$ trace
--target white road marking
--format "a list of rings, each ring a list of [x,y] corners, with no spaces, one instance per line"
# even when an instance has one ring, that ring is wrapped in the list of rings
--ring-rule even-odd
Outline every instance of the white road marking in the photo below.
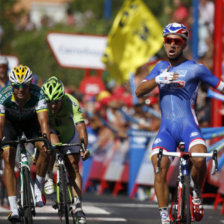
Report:
[[[85,205],[84,203],[83,208],[84,212],[88,214],[94,214],[107,215],[112,214],[104,209],[97,207],[93,205]],[[41,208],[38,208],[38,207],[35,209],[37,214],[40,213],[57,213],[57,209],[56,211],[52,206],[47,205]]]
[[[105,221],[114,222],[127,222],[127,220],[123,218],[109,217],[98,217],[100,218],[94,217],[87,217],[87,220],[92,221],[103,221],[107,222]],[[36,216],[35,218],[34,216],[34,220],[56,220],[60,219],[58,217],[50,216],[39,216],[41,217]],[[0,217],[0,220],[6,220],[8,219],[7,216],[2,216],[4,217]],[[72,218],[69,219],[72,220]]]
[[[89,205],[89,206],[91,205],[103,207],[109,206],[107,207],[119,207],[136,208],[158,208],[158,205],[156,204],[147,204],[131,203],[106,203],[96,202],[92,203],[90,202],[86,202],[85,205]],[[203,205],[204,209],[214,210],[214,206],[212,205]],[[220,205],[219,207],[221,208]]]
[[[9,212],[9,209],[5,208],[0,206],[0,212]]]

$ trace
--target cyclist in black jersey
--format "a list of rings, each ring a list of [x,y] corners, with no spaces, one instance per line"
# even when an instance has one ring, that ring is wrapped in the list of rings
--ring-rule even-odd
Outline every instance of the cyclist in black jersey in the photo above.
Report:
[[[19,65],[19,66],[12,69],[9,75],[10,85],[2,89],[0,93],[0,140],[4,139],[6,141],[11,140],[15,140],[24,132],[27,138],[32,138],[39,137],[44,134],[46,134],[49,140],[50,136],[50,131],[48,123],[48,116],[47,105],[41,88],[36,85],[31,84],[32,80],[32,73],[28,66]],[[3,157],[5,165],[5,169],[4,171],[6,186],[10,208],[10,212],[8,218],[10,221],[15,222],[20,221],[19,213],[16,202],[16,179],[14,171],[15,164],[16,148],[10,145],[3,147]],[[40,152],[36,165],[36,178],[34,186],[36,201],[36,205],[40,207],[44,206],[42,199],[42,191],[44,178],[45,176],[50,155],[42,142],[38,142],[37,146]]]

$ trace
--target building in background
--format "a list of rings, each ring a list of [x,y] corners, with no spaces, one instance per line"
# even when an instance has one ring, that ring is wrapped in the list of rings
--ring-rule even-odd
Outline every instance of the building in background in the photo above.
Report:
[[[67,18],[67,13],[68,3],[72,0],[23,0],[19,0],[17,4],[15,6],[15,10],[18,11],[22,9],[24,9],[28,11],[29,17],[30,22],[34,24],[36,28],[39,28],[43,26],[43,23],[49,23],[50,26],[50,20],[52,24],[59,23],[65,23]]]

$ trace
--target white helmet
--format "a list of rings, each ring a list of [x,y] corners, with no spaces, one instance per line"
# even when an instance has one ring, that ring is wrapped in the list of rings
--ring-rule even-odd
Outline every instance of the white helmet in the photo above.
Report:
[[[1,56],[0,54],[0,65],[4,65],[8,66],[8,60],[6,56]]]
[[[32,80],[33,76],[32,77],[32,72],[29,67],[21,65],[18,66],[13,68],[9,74],[9,79],[12,85],[15,84],[30,84]]]

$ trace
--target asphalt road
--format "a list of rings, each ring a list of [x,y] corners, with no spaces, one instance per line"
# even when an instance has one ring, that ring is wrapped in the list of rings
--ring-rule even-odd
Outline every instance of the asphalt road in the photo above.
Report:
[[[110,224],[114,223],[119,224],[150,224],[148,223],[156,224],[160,224],[159,214],[156,203],[149,201],[140,201],[137,199],[131,199],[124,195],[120,196],[113,196],[109,194],[98,195],[94,193],[85,193],[83,200],[83,207],[85,212],[86,212],[88,224]],[[60,223],[57,213],[58,212],[51,207],[52,202],[48,200],[46,205],[42,208],[37,208],[36,210],[37,214],[34,220],[34,224],[55,224]],[[202,221],[197,223],[209,224],[213,223],[217,224],[224,223],[224,215],[221,215],[220,212],[221,207],[218,208],[218,210],[214,211],[212,205],[205,205],[205,215]],[[0,223],[3,224],[9,223],[7,220],[8,208],[0,207]]]

